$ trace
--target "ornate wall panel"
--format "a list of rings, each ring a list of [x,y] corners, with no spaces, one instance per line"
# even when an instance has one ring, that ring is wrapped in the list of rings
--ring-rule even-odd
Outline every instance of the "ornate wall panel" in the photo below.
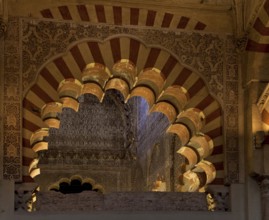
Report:
[[[9,19],[8,25],[7,32],[5,36],[4,47],[4,68],[3,105],[3,126],[4,130],[3,135],[3,175],[4,179],[10,179],[21,180],[21,167],[22,163],[21,146],[21,102],[22,94],[21,87],[22,89],[21,75],[22,77],[21,68],[21,52],[20,29],[21,25],[19,19]]]
[[[158,47],[168,51],[176,57],[180,63],[200,73],[202,77],[205,81],[211,93],[215,95],[221,103],[225,117],[227,158],[227,182],[238,182],[239,178],[238,153],[238,65],[235,40],[230,36],[202,32],[172,31],[153,28],[124,27],[101,24],[97,25],[83,24],[68,22],[55,22],[43,20],[35,20],[27,18],[21,20],[22,35],[21,42],[18,38],[19,34],[19,21],[13,20],[9,23],[8,32],[13,34],[5,42],[7,48],[5,53],[5,80],[11,80],[9,86],[5,88],[6,93],[5,98],[5,106],[12,106],[13,111],[9,111],[9,117],[5,118],[7,128],[6,133],[13,132],[12,134],[17,134],[17,138],[13,138],[12,145],[16,147],[17,157],[7,157],[7,145],[5,145],[6,153],[4,158],[8,158],[4,164],[4,169],[20,164],[20,144],[15,142],[20,139],[20,106],[19,87],[21,84],[24,95],[30,87],[35,81],[39,69],[54,56],[58,55],[65,52],[67,48],[79,41],[90,39],[95,39],[98,41],[103,41],[108,38],[117,35],[131,36],[139,39],[146,44]],[[22,69],[21,73],[22,81],[20,84],[19,78],[20,64],[19,59],[21,53],[22,57]],[[10,175],[7,173],[5,178],[15,177],[19,179],[18,173]],[[214,134],[224,132],[219,129]],[[12,81],[13,75],[17,77]],[[18,46],[22,43],[22,49]],[[14,68],[11,75],[11,67]]]
[[[235,51],[237,50],[236,43],[237,43],[233,37],[229,36],[228,35],[226,43],[226,52],[225,56],[224,77],[225,84],[224,96],[225,94],[224,103],[224,116],[226,128],[225,135],[226,133],[226,147],[227,171],[228,173],[227,178],[227,182],[230,183],[237,182],[239,179],[239,136],[238,138],[239,124],[238,113],[239,105],[238,101],[239,95],[239,91],[238,87],[239,81],[239,59],[238,61],[239,54]]]

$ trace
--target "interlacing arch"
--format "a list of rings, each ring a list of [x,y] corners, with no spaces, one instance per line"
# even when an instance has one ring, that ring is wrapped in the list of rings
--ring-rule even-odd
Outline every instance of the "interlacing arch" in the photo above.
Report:
[[[48,143],[46,138],[49,134],[49,128],[59,128],[60,124],[59,114],[61,114],[63,108],[70,108],[78,112],[81,99],[85,94],[90,94],[96,96],[101,103],[107,90],[118,90],[124,98],[126,103],[131,98],[137,96],[144,98],[147,102],[149,106],[150,112],[161,112],[168,118],[170,125],[165,132],[173,134],[178,137],[180,147],[177,154],[185,159],[185,169],[183,174],[180,178],[181,185],[179,186],[178,191],[188,192],[197,191],[213,181],[216,176],[216,170],[214,166],[211,162],[205,160],[212,153],[214,145],[212,139],[207,135],[200,133],[205,124],[205,114],[198,108],[184,108],[188,102],[189,98],[188,92],[184,87],[172,85],[164,89],[165,78],[161,71],[155,68],[147,68],[143,70],[138,74],[136,67],[132,62],[126,59],[122,59],[113,65],[112,71],[103,65],[98,63],[92,63],[88,64],[82,73],[82,81],[73,78],[65,79],[60,83],[57,91],[59,98],[59,102],[51,102],[44,105],[41,111],[41,117],[47,127],[34,131],[30,139],[30,145],[35,153],[48,149]],[[40,168],[38,168],[38,159],[34,159],[29,168],[30,177],[35,178],[40,172]]]

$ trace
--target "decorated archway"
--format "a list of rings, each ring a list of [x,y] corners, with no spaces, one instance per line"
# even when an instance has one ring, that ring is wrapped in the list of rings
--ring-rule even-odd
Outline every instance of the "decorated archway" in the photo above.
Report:
[[[181,191],[196,191],[203,185],[215,180],[215,184],[223,183],[224,173],[222,146],[223,142],[222,131],[222,114],[221,107],[209,92],[202,78],[195,72],[181,65],[174,56],[159,48],[151,48],[144,45],[136,39],[125,37],[116,37],[101,43],[90,41],[84,41],[73,46],[67,53],[48,62],[40,71],[35,83],[27,93],[24,99],[24,132],[23,136],[24,152],[24,164],[25,168],[24,177],[25,181],[31,181],[28,171],[28,167],[33,178],[39,171],[36,163],[32,163],[33,158],[37,157],[39,151],[47,148],[46,137],[49,131],[45,128],[57,128],[60,124],[59,115],[64,107],[78,111],[81,97],[86,94],[95,95],[101,103],[105,94],[108,90],[116,90],[120,92],[125,102],[134,97],[141,97],[147,101],[150,112],[160,112],[166,116],[170,125],[166,132],[176,135],[179,140],[179,154],[186,158],[186,174],[182,175],[183,182],[188,183],[188,187],[182,188]],[[100,51],[107,47],[112,51],[103,56]],[[120,51],[123,45],[129,44],[129,51]],[[189,187],[193,182],[194,177],[196,186],[190,190]],[[214,170],[217,170],[215,179]],[[200,175],[192,173],[205,173]]]

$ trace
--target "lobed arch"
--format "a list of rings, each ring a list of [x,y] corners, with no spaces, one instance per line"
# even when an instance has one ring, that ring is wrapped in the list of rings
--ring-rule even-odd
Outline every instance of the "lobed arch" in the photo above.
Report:
[[[165,113],[172,122],[175,116],[180,110],[180,102],[177,103],[175,96],[181,91],[184,98],[184,92],[186,92],[188,99],[185,108],[189,108],[200,109],[205,116],[204,126],[201,132],[212,138],[215,146],[211,156],[208,159],[212,161],[217,170],[216,184],[223,184],[224,172],[222,125],[222,110],[220,105],[209,92],[206,85],[201,77],[195,72],[183,66],[177,62],[176,58],[167,52],[160,49],[147,47],[137,40],[125,37],[124,42],[128,42],[129,47],[129,51],[124,53],[129,55],[126,60],[130,60],[130,64],[141,70],[149,70],[154,71],[159,69],[159,80],[163,81],[163,88],[155,91],[158,95],[158,102],[151,101],[151,111],[162,111],[162,109],[170,109]],[[38,156],[32,151],[30,141],[32,132],[37,130],[46,126],[39,116],[43,105],[50,102],[56,101],[60,101],[57,91],[58,85],[65,77],[70,76],[75,79],[71,66],[76,65],[77,73],[82,69],[82,65],[87,61],[97,61],[100,59],[104,61],[111,60],[113,62],[122,56],[120,49],[111,47],[110,41],[106,41],[107,45],[102,47],[108,48],[112,51],[106,54],[100,53],[99,56],[91,55],[85,59],[86,55],[83,55],[83,62],[78,60],[81,56],[77,57],[76,54],[82,54],[83,51],[87,51],[86,54],[92,53],[90,47],[91,43],[85,41],[74,46],[64,55],[49,62],[41,69],[34,85],[28,91],[24,99],[23,128],[23,149],[24,181],[31,181],[28,172],[28,167],[31,163],[32,159]],[[138,82],[134,83],[137,96],[141,93],[152,95],[144,96],[146,100],[153,100],[153,92],[154,88],[150,89],[148,83],[142,82],[143,75],[144,71],[138,71],[136,76]],[[133,42],[139,43],[138,52],[131,55]],[[96,91],[101,91],[95,82],[92,87],[96,86]],[[92,42],[100,50],[100,43]],[[111,68],[106,68],[103,61],[105,72]],[[120,47],[122,41],[118,38]],[[160,68],[152,67],[148,66],[155,65]],[[126,98],[129,96],[126,91]],[[141,53],[145,55],[141,58]],[[143,85],[143,89],[138,90]],[[114,66],[116,62],[110,65]],[[139,82],[139,76],[142,77]],[[170,129],[173,131],[173,125]],[[93,64],[97,65],[98,61]],[[124,76],[119,77],[124,79]],[[111,76],[111,73],[107,75]],[[167,97],[170,97],[168,101]]]
[[[192,186],[182,187],[181,190],[188,191],[195,191],[214,180],[216,173],[215,167],[208,161],[203,160],[213,152],[212,141],[210,137],[196,134],[201,130],[204,125],[204,115],[201,110],[194,108],[190,108],[183,111],[183,108],[187,99],[187,94],[185,89],[181,89],[178,98],[175,95],[175,90],[179,88],[169,87],[162,92],[161,90],[164,80],[161,72],[155,68],[147,69],[143,71],[136,78],[136,73],[135,66],[128,60],[123,59],[113,65],[113,74],[111,75],[103,65],[94,63],[87,65],[82,75],[82,83],[75,79],[66,79],[60,83],[57,91],[61,102],[50,102],[43,106],[41,112],[41,117],[48,128],[59,128],[60,122],[59,116],[63,108],[70,108],[77,112],[79,108],[79,96],[87,94],[91,94],[97,97],[101,103],[105,92],[112,89],[115,89],[121,92],[126,102],[130,97],[137,96],[143,96],[150,106],[152,102],[151,112],[161,112],[167,117],[171,125],[166,132],[176,134],[182,146],[177,153],[185,157],[187,167],[185,176],[194,175],[197,173],[205,173],[206,179],[202,184],[198,175],[197,175],[194,181],[196,185]],[[35,153],[48,149],[48,142],[45,140],[48,135],[48,129],[42,128],[36,131],[31,135],[30,144]],[[37,165],[36,158],[30,165],[29,172],[31,177],[34,178],[41,172]],[[178,105],[172,103],[166,102],[165,97],[169,100],[170,96],[180,104]],[[185,183],[183,180],[183,185],[193,185],[186,176]],[[192,141],[192,139],[205,139],[204,143]],[[165,108],[161,108],[164,104]],[[158,102],[159,98],[162,101]],[[183,96],[183,99],[179,99]]]
[[[136,80],[133,77],[136,73],[134,65],[127,60],[122,60],[114,65],[112,78],[105,72],[105,76],[101,72],[107,68],[99,64],[88,65],[82,77],[83,83],[75,79],[67,79],[61,82],[57,91],[60,99],[62,103],[57,102],[49,103],[42,107],[41,118],[49,128],[59,128],[60,122],[59,116],[63,108],[70,108],[77,112],[80,104],[79,99],[80,95],[91,94],[95,96],[102,102],[102,97],[107,90],[115,89],[121,92],[126,100],[128,97],[137,96],[143,96],[147,101],[149,87],[152,95],[149,97],[154,97],[153,103],[157,106],[159,102],[156,94],[161,93],[160,88],[164,82],[160,71],[154,68],[145,70],[141,73]],[[216,175],[215,167],[209,161],[204,161],[205,157],[212,153],[212,146],[210,137],[206,138],[205,145],[200,143],[185,145],[189,142],[190,137],[198,139],[201,136],[196,134],[203,128],[204,114],[198,109],[192,108],[185,111],[178,109],[181,113],[171,115],[170,111],[176,112],[176,106],[167,103],[166,108],[151,108],[155,111],[162,112],[169,119],[171,126],[167,130],[168,133],[176,134],[181,143],[181,147],[178,153],[184,157],[188,167],[184,176],[195,175],[198,173],[206,173],[205,179],[202,183],[197,175],[194,181],[196,185],[193,187],[187,177],[183,185],[189,185],[180,189],[185,191],[194,191],[208,183],[212,182]],[[31,134],[30,142],[32,149],[37,153],[44,150],[48,150],[48,141],[45,140],[49,134],[47,128],[41,128]],[[29,172],[31,177],[34,178],[41,173],[36,159],[30,164]],[[129,85],[134,87],[130,94]],[[136,92],[136,88],[140,88],[139,93]],[[136,81],[131,85],[132,79]],[[144,95],[144,89],[148,92]],[[143,87],[144,83],[148,87]],[[166,103],[164,100],[160,103]],[[210,152],[205,154],[206,150]],[[184,89],[181,93],[184,94]],[[165,89],[164,94],[167,93]]]
[[[93,179],[89,177],[83,177],[79,175],[74,175],[68,178],[65,177],[61,178],[56,182],[55,182],[49,186],[47,190],[50,191],[59,191],[63,193],[61,189],[61,184],[64,184],[71,188],[72,184],[72,181],[76,181],[80,184],[77,184],[77,187],[79,191],[86,191],[84,190],[90,191],[94,191],[99,192],[103,194],[105,193],[105,190],[103,186],[98,183]]]

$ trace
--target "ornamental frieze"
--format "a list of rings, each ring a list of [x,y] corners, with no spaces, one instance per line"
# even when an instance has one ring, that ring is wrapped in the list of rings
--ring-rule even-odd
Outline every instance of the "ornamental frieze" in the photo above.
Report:
[[[92,166],[113,166],[117,167],[122,166],[130,166],[135,165],[131,161],[135,162],[135,157],[127,150],[91,150],[87,149],[71,150],[67,150],[61,151],[57,150],[53,150],[49,150],[44,152],[40,152],[39,155],[40,160],[39,164],[44,165],[46,164],[56,166],[56,164],[60,165],[64,164],[67,168],[70,164],[71,167],[79,165]]]

